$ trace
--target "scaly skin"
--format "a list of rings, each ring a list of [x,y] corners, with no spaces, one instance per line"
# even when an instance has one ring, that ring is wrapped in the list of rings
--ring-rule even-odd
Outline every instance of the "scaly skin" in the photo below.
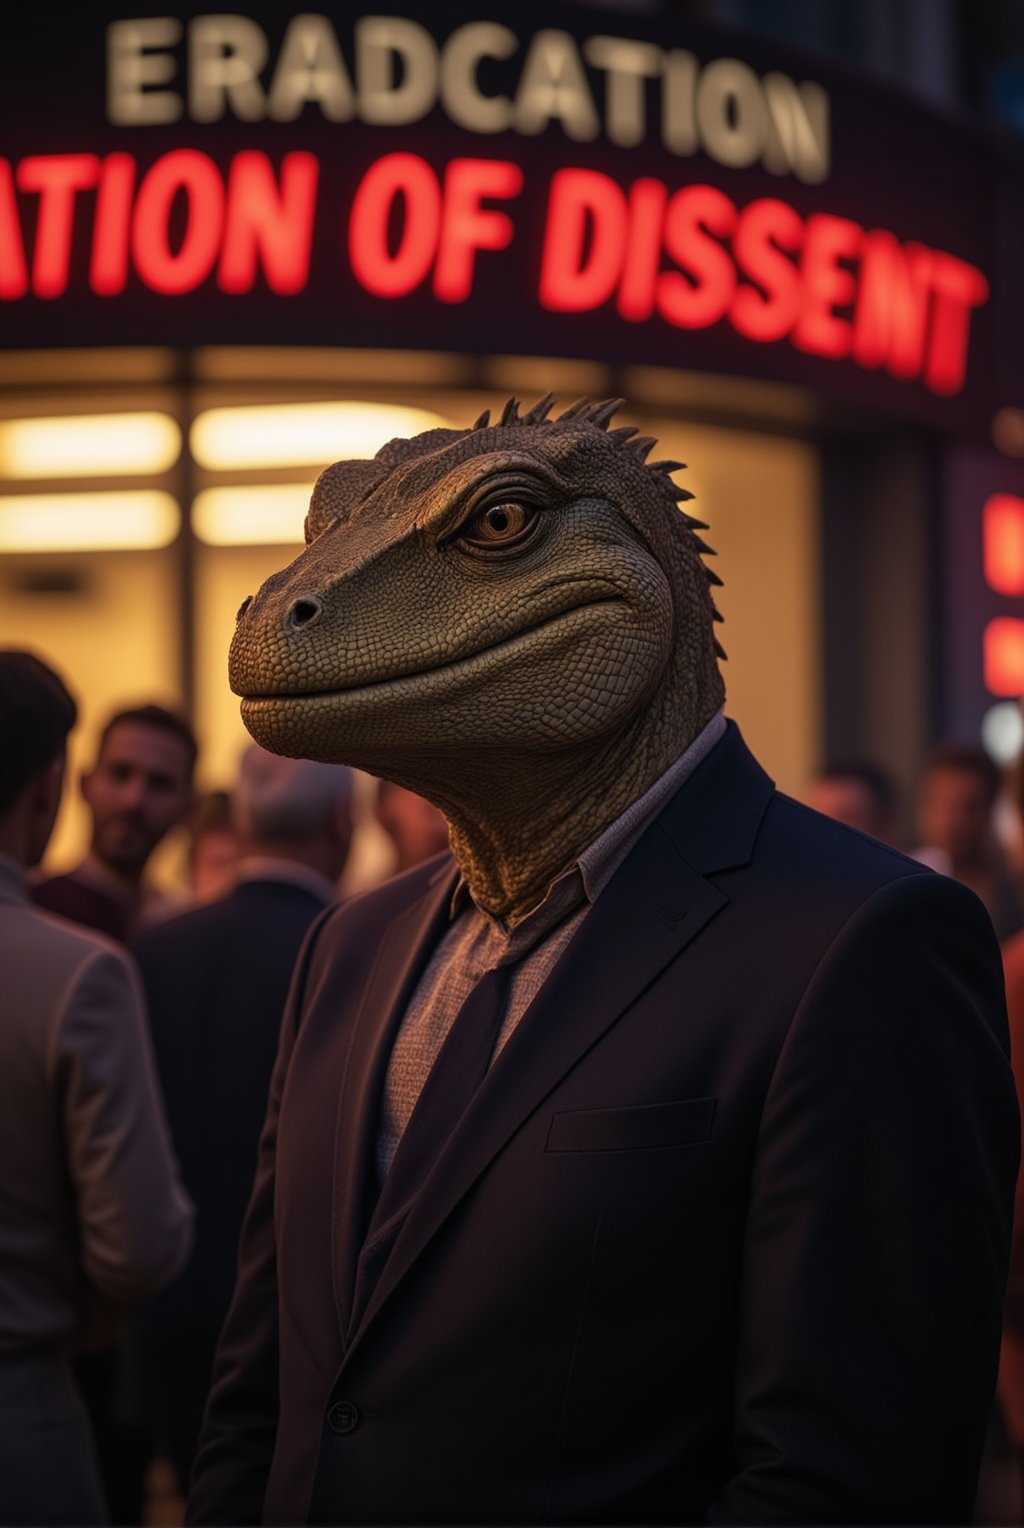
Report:
[[[249,732],[269,751],[358,766],[417,791],[437,804],[449,820],[452,848],[478,904],[513,925],[541,900],[553,879],[687,747],[724,700],[710,584],[718,582],[701,561],[700,523],[682,512],[676,501],[692,497],[667,475],[680,464],[644,462],[653,440],[607,426],[618,404],[580,403],[551,420],[549,397],[521,417],[514,399],[493,427],[485,414],[471,430],[437,430],[386,445],[372,461],[343,461],[325,470],[313,490],[303,552],[242,607],[230,657],[230,680]]]

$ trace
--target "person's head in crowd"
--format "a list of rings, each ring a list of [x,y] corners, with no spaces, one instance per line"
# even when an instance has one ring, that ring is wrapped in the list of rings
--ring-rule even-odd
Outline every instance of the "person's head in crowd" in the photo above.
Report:
[[[152,703],[116,712],[107,722],[100,736],[95,766],[82,775],[81,788],[92,818],[91,853],[124,880],[139,882],[152,852],[169,831],[183,821],[192,805],[192,782],[198,744],[186,722],[174,712]]]
[[[850,760],[828,765],[813,782],[808,793],[808,804],[823,814],[881,840],[892,843],[896,829],[897,790],[892,777],[882,768],[868,761]]]
[[[391,839],[396,851],[396,871],[401,872],[425,861],[448,847],[447,823],[442,813],[424,798],[392,782],[380,780],[375,805],[377,821]]]
[[[1000,791],[1001,779],[997,765],[982,748],[967,744],[947,744],[936,749],[928,756],[922,776],[918,800],[918,831],[924,845],[937,848],[945,854],[954,872],[987,859],[993,848],[993,811]]]
[[[189,877],[194,898],[201,903],[216,900],[226,894],[235,883],[238,864],[242,850],[242,840],[235,822],[230,794],[226,791],[211,791],[199,798],[191,820],[191,837],[189,851]]]
[[[279,757],[253,744],[244,753],[232,799],[235,821],[243,839],[245,855],[291,859],[319,871],[331,881],[336,882],[345,866],[352,840],[352,772],[345,766]]]
[[[0,850],[27,868],[39,864],[57,817],[63,785],[67,738],[77,719],[77,705],[58,674],[28,651],[0,650]]]

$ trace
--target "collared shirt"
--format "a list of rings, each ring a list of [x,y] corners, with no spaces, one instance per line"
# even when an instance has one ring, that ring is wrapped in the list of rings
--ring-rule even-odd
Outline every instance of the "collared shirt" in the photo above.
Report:
[[[462,878],[453,897],[450,923],[413,994],[390,1057],[377,1138],[377,1169],[384,1180],[425,1080],[460,1009],[484,973],[500,965],[512,965],[505,1015],[494,1055],[499,1054],[602,891],[661,808],[718,743],[727,725],[719,710],[680,757],[581,854],[576,862],[554,880],[542,902],[512,928],[475,905]]]

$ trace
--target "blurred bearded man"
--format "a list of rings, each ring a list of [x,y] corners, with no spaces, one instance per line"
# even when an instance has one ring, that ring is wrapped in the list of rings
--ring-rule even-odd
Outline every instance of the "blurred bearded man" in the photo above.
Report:
[[[69,872],[43,881],[34,889],[33,898],[40,906],[125,942],[149,925],[179,909],[145,879],[146,867],[154,850],[170,830],[182,822],[192,803],[192,780],[197,751],[196,739],[182,718],[161,706],[149,704],[115,713],[101,732],[96,764],[81,777],[82,794],[92,816],[90,849],[84,860]]]

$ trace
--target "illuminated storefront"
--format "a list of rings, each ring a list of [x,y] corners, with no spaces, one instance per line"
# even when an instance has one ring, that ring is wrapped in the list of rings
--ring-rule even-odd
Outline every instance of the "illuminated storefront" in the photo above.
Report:
[[[752,42],[645,13],[547,6],[540,24],[513,7],[405,6],[399,14],[205,14],[193,8],[138,18],[102,4],[72,12],[59,32],[26,14],[8,40],[1,72],[10,122],[0,159],[0,641],[31,644],[63,666],[87,702],[85,737],[112,702],[147,692],[183,697],[195,713],[209,785],[228,778],[242,736],[223,670],[237,604],[299,542],[307,489],[320,466],[437,419],[462,425],[507,393],[623,394],[629,418],[684,462],[719,555],[731,706],[782,785],[798,792],[826,753],[872,753],[907,776],[935,734],[978,729],[984,711],[1024,673],[1024,627],[1015,625],[1014,520],[1006,505],[983,569],[982,503],[1024,492],[988,439],[993,418],[1024,402],[1011,333],[1020,303],[1007,257],[1007,186],[980,142],[903,98]],[[973,524],[978,578],[957,583]]]

